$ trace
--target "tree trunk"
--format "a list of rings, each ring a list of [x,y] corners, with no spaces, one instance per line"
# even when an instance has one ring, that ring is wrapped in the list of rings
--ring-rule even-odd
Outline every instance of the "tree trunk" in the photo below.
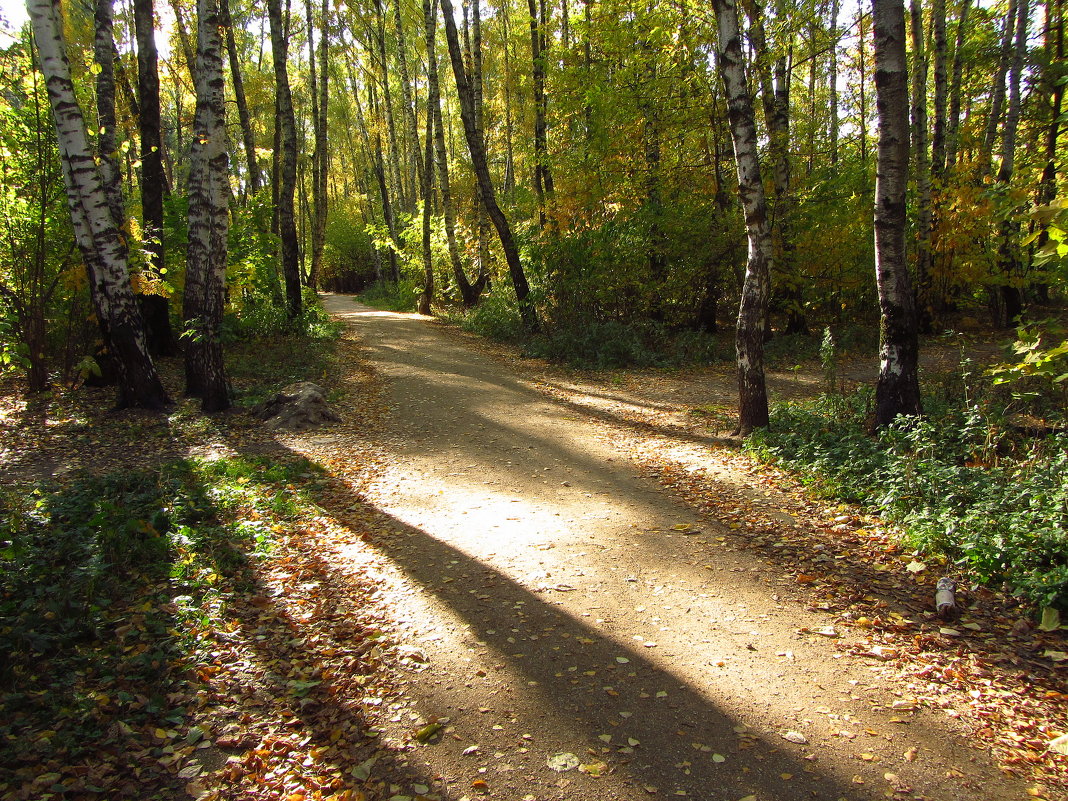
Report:
[[[309,87],[311,96],[312,126],[314,145],[311,168],[311,265],[307,284],[313,288],[317,287],[325,241],[327,191],[325,162],[328,157],[326,135],[326,110],[323,93],[328,77],[326,62],[328,6],[330,0],[323,0],[320,28],[321,32],[320,53],[322,70],[317,69],[313,30],[314,30],[313,5],[310,1],[306,5],[308,30],[309,66]]]
[[[829,72],[828,76],[830,104],[830,128],[829,135],[831,152],[830,156],[832,168],[838,165],[838,145],[839,133],[837,87],[837,51],[839,40],[839,32],[837,26],[839,7],[839,0],[832,0],[831,5],[830,27],[831,43],[829,54]]]
[[[1057,191],[1057,147],[1061,129],[1061,120],[1065,83],[1059,79],[1061,74],[1055,66],[1065,64],[1063,0],[1052,0],[1047,6],[1046,35],[1047,65],[1048,75],[1047,79],[1051,117],[1046,133],[1045,144],[1045,163],[1041,177],[1037,202],[1041,205],[1049,204],[1055,199]],[[1039,243],[1039,247],[1045,243],[1045,233]]]
[[[875,205],[876,274],[880,309],[880,371],[876,389],[875,426],[886,426],[899,415],[921,414],[917,369],[918,353],[917,323],[906,258],[905,237],[909,134],[904,8],[902,0],[873,0],[873,19],[876,95],[879,118],[878,159]]]
[[[483,279],[472,285],[468,279],[462,264],[456,237],[456,225],[454,204],[450,185],[445,136],[441,113],[439,76],[436,52],[436,3],[431,0],[423,0],[426,43],[428,58],[428,120],[433,117],[434,142],[438,174],[438,180],[452,272],[464,306],[470,308],[477,304],[485,283]],[[428,160],[428,171],[433,164]]]
[[[987,120],[983,141],[977,161],[976,181],[981,183],[983,179],[990,175],[992,170],[992,157],[998,129],[1001,119],[1006,89],[1005,82],[1013,52],[1012,45],[1018,9],[1018,0],[1009,0],[1009,7],[1005,19],[998,65],[993,84],[990,114]]]
[[[166,184],[162,159],[161,118],[157,53],[155,41],[153,0],[133,0],[137,45],[140,154],[141,169],[140,188],[142,212],[142,227],[146,245],[147,263],[144,270],[157,278],[165,265],[163,239],[163,201]],[[146,331],[150,352],[157,356],[173,356],[176,352],[175,338],[170,322],[168,298],[162,294],[141,294],[139,298],[146,325]]]
[[[946,166],[947,170],[953,169],[956,163],[959,145],[959,130],[961,111],[961,92],[963,72],[963,54],[966,38],[966,30],[971,0],[961,0],[960,9],[957,22],[957,27],[953,60],[953,68],[949,91],[949,111],[946,130]]]
[[[941,183],[945,169],[946,159],[946,147],[947,77],[947,49],[945,0],[933,0],[931,13],[934,50],[934,101],[933,105],[934,115],[932,127],[931,156],[932,176]]]
[[[228,188],[228,167],[225,126],[224,86],[218,0],[197,0],[198,28],[196,74],[197,103],[194,121],[194,134],[190,157],[187,267],[183,309],[186,330],[190,332],[185,355],[186,394],[200,398],[204,412],[217,412],[231,407],[230,389],[224,369],[221,336],[225,286],[228,221],[227,210]]]
[[[862,9],[858,9],[857,20],[859,59],[859,108],[860,118],[859,131],[861,158],[863,174],[868,175],[868,131],[867,127],[868,111],[867,76],[866,61],[867,57],[865,48],[867,34],[865,25],[867,16]]]
[[[749,254],[739,307],[736,334],[739,392],[739,422],[737,434],[746,435],[756,428],[767,426],[769,419],[763,360],[764,334],[769,295],[772,244],[760,167],[752,97],[747,84],[735,0],[713,0],[718,31],[718,65],[725,92],[738,176],[739,194],[744,213],[749,244]]]
[[[193,47],[189,39],[188,31],[183,10],[179,0],[170,0],[171,8],[175,16],[175,30],[178,36],[183,57],[191,79],[195,82],[195,55]]]
[[[503,67],[503,76],[502,81],[504,114],[505,168],[502,190],[506,197],[511,196],[515,190],[515,167],[513,133],[513,119],[512,80],[509,6],[505,5],[501,10],[502,20],[503,45],[502,49]]]
[[[219,0],[220,21],[224,29],[231,77],[242,136],[242,141],[245,152],[249,184],[253,193],[257,193],[262,186],[262,182],[256,154],[255,135],[245,93],[240,61],[229,8],[229,0]]]
[[[316,132],[316,151],[322,154],[317,164],[318,173],[319,197],[316,206],[317,258],[313,259],[313,267],[310,285],[316,289],[322,261],[322,252],[324,247],[329,208],[329,191],[328,182],[330,163],[330,157],[328,131],[329,91],[329,0],[322,0],[322,35],[320,43],[319,126]]]
[[[786,55],[775,59],[774,76],[765,36],[763,10],[755,5],[751,13],[750,36],[752,41],[769,139],[769,158],[772,164],[775,200],[771,216],[771,232],[775,266],[782,281],[780,295],[786,302],[787,319],[785,334],[807,334],[808,328],[803,306],[803,285],[801,277],[794,273],[792,255],[793,249],[790,232],[790,218],[792,203],[790,192],[791,171],[789,156],[789,75]],[[770,327],[766,327],[764,334],[766,338],[770,335]]]
[[[98,133],[98,155],[100,162],[100,171],[112,218],[121,229],[126,224],[126,215],[122,189],[122,175],[117,157],[118,147],[116,134],[114,66],[114,53],[112,0],[96,0],[95,15],[94,58],[99,69],[96,74],[96,96]]]
[[[480,0],[472,0],[471,29],[471,40],[468,44],[470,69],[468,74],[472,95],[475,129],[485,154],[487,146],[487,140],[485,124],[483,59],[481,15]],[[483,198],[483,190],[481,185],[476,179],[475,186],[475,202],[477,253],[477,283],[485,284],[488,279],[489,261],[489,222],[487,218],[487,208]],[[466,2],[465,5],[465,39],[467,35]]]
[[[420,153],[420,145],[418,131],[417,109],[407,62],[406,48],[400,0],[394,0],[394,17],[396,33],[396,44],[401,85],[404,117],[409,141],[410,156],[408,160],[409,168],[409,182],[413,189],[412,194],[415,195],[415,187],[422,189],[425,183],[425,165]]]
[[[531,332],[538,331],[538,320],[530,296],[530,290],[508,220],[498,205],[487,163],[483,141],[476,126],[474,97],[464,65],[451,0],[442,0],[442,8],[449,51],[457,88],[464,131],[483,202],[499,236],[517,299],[522,320],[526,329]]]
[[[382,0],[374,0],[376,27],[376,40],[378,55],[378,62],[382,84],[382,105],[387,132],[387,141],[389,148],[389,168],[394,183],[399,204],[402,210],[410,211],[414,209],[412,202],[417,189],[412,186],[410,194],[405,185],[401,171],[401,165],[404,160],[400,150],[393,113],[392,91],[390,85],[390,72],[387,58],[385,28],[385,20]]]
[[[1021,110],[1021,87],[1024,59],[1026,53],[1029,5],[1028,0],[1019,0],[1016,21],[1016,33],[1013,56],[1008,76],[1008,101],[1002,135],[1001,163],[996,178],[997,182],[1007,189],[1012,179],[1015,163],[1016,140]],[[1001,298],[999,323],[1006,327],[1016,325],[1023,310],[1023,294],[1018,283],[1020,266],[1014,243],[1019,228],[1010,215],[1006,215],[1002,223],[1002,238],[998,266]]]
[[[912,115],[913,150],[915,154],[917,197],[917,242],[916,257],[917,307],[918,324],[926,333],[930,332],[932,313],[931,283],[932,247],[932,183],[931,166],[927,148],[927,58],[925,50],[922,11],[918,0],[912,0],[910,9],[913,56]]]
[[[372,168],[379,187],[383,215],[390,241],[388,250],[390,266],[390,280],[394,283],[399,282],[400,276],[395,243],[398,241],[395,219],[385,169],[381,135],[376,126],[373,152],[374,156]],[[363,113],[359,102],[358,94],[353,93],[358,114],[361,121],[361,129],[367,137],[366,125],[363,121]],[[368,84],[368,91],[369,101],[372,111],[378,105],[374,93],[373,84]]]
[[[538,201],[539,223],[543,229],[547,223],[546,195],[552,193],[552,179],[549,167],[547,147],[547,125],[546,121],[547,101],[545,90],[545,58],[544,53],[546,38],[543,31],[544,21],[544,0],[541,1],[539,17],[539,0],[528,0],[531,45],[534,116],[534,185]]]
[[[294,201],[296,187],[297,149],[294,111],[287,67],[288,47],[288,38],[283,19],[280,0],[267,0],[278,105],[277,120],[281,158],[279,166],[278,195],[278,220],[281,245],[281,263],[284,280],[288,315],[292,320],[301,314],[302,306],[298,240],[297,236]]]
[[[133,406],[156,409],[168,404],[169,400],[147,349],[142,316],[131,288],[127,266],[127,253],[118,222],[112,216],[101,175],[90,148],[84,119],[77,101],[65,52],[59,8],[52,0],[29,0],[27,8],[34,30],[42,73],[45,77],[56,128],[64,179],[76,240],[86,265],[92,299],[118,374],[120,407]]]
[[[431,166],[434,142],[434,114],[428,112],[425,145],[425,164],[427,168],[423,173],[421,190],[423,199],[422,220],[422,254],[424,273],[424,287],[419,297],[418,310],[420,314],[431,316],[435,285],[431,244],[431,216],[433,173]]]

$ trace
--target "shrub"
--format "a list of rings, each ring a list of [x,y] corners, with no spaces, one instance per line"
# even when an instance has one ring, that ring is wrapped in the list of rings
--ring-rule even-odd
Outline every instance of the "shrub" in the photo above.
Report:
[[[821,493],[870,506],[901,527],[905,541],[914,548],[965,564],[981,582],[1005,581],[1038,605],[1068,608],[1068,435],[1059,434],[1040,441],[1014,438],[996,410],[974,402],[956,406],[931,404],[927,418],[903,418],[875,437],[865,434],[864,421],[869,403],[868,390],[835,403],[828,399],[780,406],[773,413],[770,428],[751,437],[747,447],[760,457],[790,469]]]
[[[386,281],[376,282],[356,296],[360,302],[378,309],[397,312],[414,312],[416,308],[416,303],[420,290],[413,281],[403,279],[398,282]]]

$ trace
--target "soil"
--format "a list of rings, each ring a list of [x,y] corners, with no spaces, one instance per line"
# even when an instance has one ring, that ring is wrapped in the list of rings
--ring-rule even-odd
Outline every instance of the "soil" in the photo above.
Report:
[[[417,315],[375,311],[333,294],[325,308],[356,331],[374,368],[385,379],[387,412],[376,441],[379,469],[363,493],[387,518],[370,543],[385,602],[405,652],[401,697],[385,723],[382,744],[402,752],[414,772],[432,777],[432,791],[453,799],[482,794],[501,799],[644,799],[652,795],[712,799],[1027,798],[1026,783],[994,764],[989,739],[955,705],[933,703],[929,688],[902,659],[889,625],[875,635],[855,607],[899,624],[909,645],[925,636],[965,655],[969,645],[926,612],[927,577],[913,585],[898,554],[886,570],[855,558],[867,548],[893,553],[883,532],[869,519],[804,500],[787,477],[755,469],[716,430],[722,420],[695,405],[728,402],[734,389],[728,371],[702,371],[699,384],[684,372],[654,379],[620,372],[597,379],[503,357]],[[772,377],[774,390],[817,379],[788,374]],[[322,432],[303,441],[314,451],[330,438]]]

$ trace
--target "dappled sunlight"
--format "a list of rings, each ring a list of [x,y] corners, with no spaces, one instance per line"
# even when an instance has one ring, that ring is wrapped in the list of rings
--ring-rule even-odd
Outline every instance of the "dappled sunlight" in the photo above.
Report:
[[[896,789],[882,777],[891,767],[899,781],[931,788],[930,770],[946,772],[963,757],[932,713],[909,715],[907,739],[928,754],[923,768],[903,762],[887,687],[881,682],[895,667],[847,657],[866,648],[867,633],[841,626],[828,638],[828,618],[796,583],[793,569],[746,550],[748,536],[781,537],[793,557],[793,518],[785,512],[771,522],[746,520],[748,505],[773,507],[777,490],[717,457],[707,436],[634,424],[627,415],[657,415],[662,401],[599,413],[574,401],[575,391],[558,400],[467,350],[446,344],[420,321],[398,319],[358,325],[390,388],[391,423],[377,441],[384,459],[361,495],[378,509],[369,543],[392,568],[383,568],[382,584],[415,646],[428,652],[431,681],[411,680],[411,691],[424,713],[448,717],[462,748],[492,742],[508,773],[524,770],[545,779],[544,758],[554,752],[570,752],[606,765],[636,786],[699,796],[710,783],[769,797],[868,797],[868,787]],[[633,440],[641,439],[661,464],[717,486],[730,505],[702,516],[633,468]],[[862,746],[873,758],[860,767],[843,729],[872,731]],[[590,798],[614,791],[573,775]],[[499,766],[487,758],[477,763],[492,774]],[[357,546],[345,556],[364,561]],[[439,758],[455,768],[456,753]],[[597,402],[616,403],[609,391]]]

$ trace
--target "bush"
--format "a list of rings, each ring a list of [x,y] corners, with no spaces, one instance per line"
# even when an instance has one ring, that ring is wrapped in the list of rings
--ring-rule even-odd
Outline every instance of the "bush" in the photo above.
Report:
[[[823,494],[865,504],[901,526],[906,543],[920,551],[943,556],[965,565],[983,582],[1005,581],[1038,605],[1068,609],[1068,436],[1061,434],[1037,441],[1014,438],[996,410],[975,403],[930,409],[927,418],[900,420],[874,438],[865,433],[864,421],[870,403],[869,390],[844,399],[829,399],[779,406],[773,413],[770,428],[751,437],[747,449],[792,471]]]
[[[377,309],[398,312],[414,312],[416,308],[416,302],[421,289],[416,286],[414,281],[402,279],[398,282],[386,281],[376,282],[357,296],[360,302]]]
[[[522,322],[517,303],[513,293],[498,289],[483,295],[478,305],[458,320],[461,328],[492,340],[514,344],[521,344],[526,340],[527,334]]]
[[[284,303],[280,305],[271,298],[261,294],[248,294],[238,303],[230,306],[223,319],[223,340],[227,342],[267,339],[280,336],[295,335],[315,339],[333,339],[339,336],[342,326],[331,318],[322,307],[316,292],[306,287],[303,291],[301,315],[291,319]]]

